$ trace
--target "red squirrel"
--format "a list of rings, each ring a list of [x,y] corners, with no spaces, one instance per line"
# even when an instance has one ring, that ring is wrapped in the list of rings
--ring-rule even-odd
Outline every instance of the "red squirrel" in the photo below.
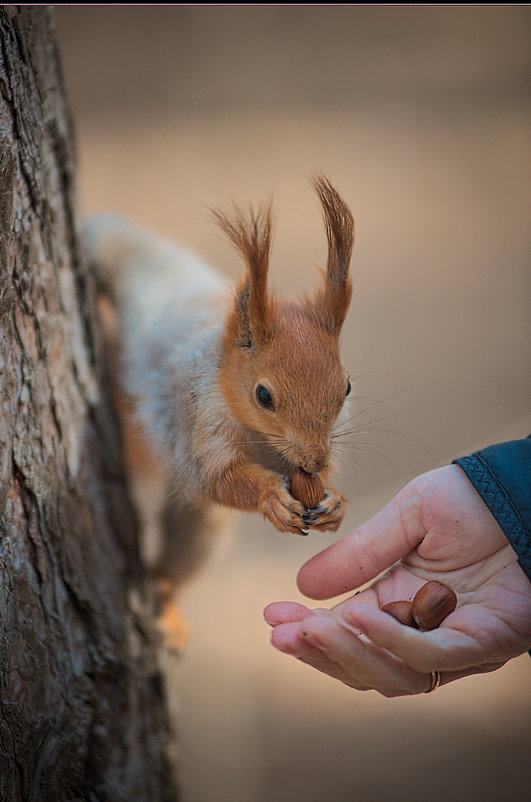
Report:
[[[346,400],[352,386],[340,358],[339,337],[351,300],[352,286],[349,270],[354,238],[354,220],[349,208],[326,176],[318,175],[311,180],[322,208],[328,246],[327,267],[315,293],[296,301],[276,296],[267,286],[272,236],[271,206],[243,211],[236,206],[232,214],[216,211],[212,215],[247,268],[235,289],[229,289],[221,276],[198,257],[113,216],[97,216],[86,229],[87,249],[113,308],[120,406],[129,443],[128,461],[145,472],[147,458],[165,481],[162,517],[168,540],[159,556],[157,572],[170,578],[181,570],[170,543],[196,530],[212,504],[261,513],[278,531],[305,534],[311,529],[336,532],[344,517],[347,502],[340,492],[328,486],[334,426],[347,419]],[[320,474],[326,489],[325,499],[309,511],[289,493],[289,478],[297,469]]]

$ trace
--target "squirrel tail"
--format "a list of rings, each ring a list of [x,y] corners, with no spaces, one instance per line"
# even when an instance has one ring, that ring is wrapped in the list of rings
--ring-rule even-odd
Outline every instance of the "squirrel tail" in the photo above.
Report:
[[[129,281],[132,273],[137,272],[141,266],[152,262],[157,241],[154,236],[143,231],[126,218],[112,214],[98,214],[88,220],[85,226],[83,239],[90,267],[94,270],[99,289],[108,294],[115,300],[125,280]]]
[[[118,306],[136,309],[138,305],[152,309],[160,309],[170,297],[183,298],[197,290],[221,291],[223,285],[217,273],[196,254],[162,237],[144,230],[129,220],[118,215],[108,214],[98,214],[90,219],[85,226],[84,243],[89,263],[96,276],[99,290],[107,294]]]

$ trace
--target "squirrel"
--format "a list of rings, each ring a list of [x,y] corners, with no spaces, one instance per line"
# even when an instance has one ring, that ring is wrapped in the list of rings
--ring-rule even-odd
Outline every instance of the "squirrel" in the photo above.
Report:
[[[350,380],[340,358],[339,337],[351,301],[350,263],[354,240],[354,221],[350,209],[326,176],[319,174],[311,179],[322,209],[328,247],[327,265],[320,286],[309,296],[294,300],[277,296],[267,286],[273,227],[271,204],[245,210],[235,205],[231,215],[215,209],[211,214],[246,267],[236,289],[198,256],[113,215],[98,215],[87,224],[84,236],[90,263],[94,266],[104,301],[108,338],[112,343],[117,403],[128,443],[125,462],[136,471],[140,493],[148,470],[156,470],[164,543],[152,572],[163,581],[165,599],[170,597],[184,569],[177,542],[181,539],[193,540],[214,505],[261,513],[279,531],[307,535],[309,529],[336,532],[342,521],[348,504],[341,492],[326,485],[332,465],[333,428],[346,420]],[[310,511],[289,493],[289,477],[297,470],[319,474],[325,484],[326,498]],[[191,562],[201,560],[201,538],[191,548],[197,552]]]

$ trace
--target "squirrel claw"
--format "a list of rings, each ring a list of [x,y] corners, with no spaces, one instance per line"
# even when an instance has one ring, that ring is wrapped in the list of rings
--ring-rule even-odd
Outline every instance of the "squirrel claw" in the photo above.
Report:
[[[327,489],[325,497],[317,506],[307,513],[313,517],[312,528],[322,531],[337,531],[343,520],[347,506],[347,501],[338,491],[331,489]]]

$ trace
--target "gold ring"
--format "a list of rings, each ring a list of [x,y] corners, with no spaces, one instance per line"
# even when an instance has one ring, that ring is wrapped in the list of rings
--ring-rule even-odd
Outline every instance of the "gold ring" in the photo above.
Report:
[[[441,680],[441,676],[440,671],[436,670],[430,672],[430,677],[431,679],[429,688],[424,693],[430,693],[434,691],[439,687]]]

